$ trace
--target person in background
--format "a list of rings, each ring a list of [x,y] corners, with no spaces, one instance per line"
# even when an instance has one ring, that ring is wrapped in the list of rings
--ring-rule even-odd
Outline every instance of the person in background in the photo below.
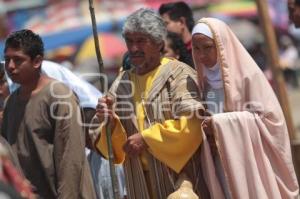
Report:
[[[291,22],[295,25],[296,28],[299,28],[300,26],[300,0],[288,0],[287,3],[288,10],[289,14],[289,18]]]
[[[205,119],[202,125],[203,146],[202,151],[205,161],[200,162],[204,164],[204,175],[211,194],[213,198],[283,198],[287,199],[298,198],[299,194],[299,188],[293,165],[288,131],[282,110],[275,94],[269,83],[262,72],[227,24],[220,20],[212,18],[202,18],[195,26],[192,33],[193,57],[198,75],[199,85],[201,89],[211,116]]]
[[[5,67],[8,75],[12,81],[17,83],[21,86],[11,94],[5,105],[2,127],[1,133],[11,146],[16,156],[24,174],[34,187],[35,194],[42,198],[88,198],[92,199],[96,197],[88,162],[85,156],[85,138],[83,129],[80,125],[81,115],[77,97],[73,93],[67,86],[41,73],[41,69],[44,53],[44,47],[43,42],[40,36],[27,29],[23,29],[12,33],[6,38],[4,51]]]
[[[192,37],[191,32],[193,28],[194,24],[194,22],[193,13],[191,9],[186,3],[182,1],[177,1],[179,2],[174,2],[163,4],[159,7],[159,13],[162,17],[166,25],[168,31],[173,32],[179,35],[184,43],[187,50],[191,55],[192,44],[191,46],[191,39]]]
[[[9,89],[5,73],[4,64],[4,62],[0,62],[0,127],[2,124],[3,116],[3,112],[5,104],[6,99],[9,94]]]
[[[286,35],[282,35],[279,39],[279,59],[280,67],[283,72],[284,77],[286,82],[289,87],[293,88],[297,88],[299,84],[296,70],[298,66],[297,65],[298,55],[298,51],[296,47],[293,42],[292,38],[290,36]]]
[[[186,49],[182,40],[177,34],[172,32],[168,32],[165,43],[163,54],[165,57],[169,57],[177,59],[177,60],[185,63],[190,66],[193,66],[193,63],[192,58],[190,53],[188,53],[187,49]]]
[[[293,22],[293,13],[295,5],[295,0],[287,0],[287,4],[288,14],[290,22]]]
[[[11,198],[16,199],[20,198],[33,199],[37,198],[35,194],[33,194],[32,186],[30,182],[25,178],[22,172],[21,168],[11,147],[4,138],[0,135],[0,169],[1,167],[0,174],[0,198],[5,198],[3,197],[9,195]]]

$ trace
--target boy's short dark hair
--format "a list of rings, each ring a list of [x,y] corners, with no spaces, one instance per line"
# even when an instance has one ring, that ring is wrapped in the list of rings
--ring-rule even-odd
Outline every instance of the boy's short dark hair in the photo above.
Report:
[[[179,2],[174,2],[170,3],[162,4],[159,9],[159,13],[160,15],[167,14],[169,15],[170,19],[174,21],[177,21],[181,18],[179,17],[183,17],[186,19],[186,23],[189,30],[191,33],[195,23],[194,21],[193,14],[191,9],[186,3],[182,1],[177,1]]]
[[[43,57],[44,55],[44,45],[42,40],[41,37],[30,30],[26,29],[21,30],[17,31],[11,33],[7,38],[5,42],[5,45],[4,52],[9,48],[19,49],[24,50],[22,51],[33,59],[37,56],[39,55]]]

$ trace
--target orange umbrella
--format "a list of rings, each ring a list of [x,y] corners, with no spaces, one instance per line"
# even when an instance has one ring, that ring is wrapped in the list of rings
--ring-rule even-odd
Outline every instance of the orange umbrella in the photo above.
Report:
[[[74,45],[66,45],[68,46],[64,46],[51,51],[47,52],[46,57],[51,60],[62,61],[70,58],[77,50],[76,46]]]
[[[104,61],[109,60],[113,60],[122,57],[123,55],[127,50],[125,43],[122,38],[121,39],[118,35],[111,33],[102,33],[98,34],[99,39],[99,43],[102,57]],[[80,48],[76,57],[75,62],[77,63],[81,63],[92,58],[96,58],[95,46],[93,37],[91,36],[86,40]]]

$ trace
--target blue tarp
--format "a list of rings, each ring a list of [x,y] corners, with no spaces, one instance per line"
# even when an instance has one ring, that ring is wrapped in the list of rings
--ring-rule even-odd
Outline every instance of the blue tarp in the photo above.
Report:
[[[45,47],[45,51],[53,50],[60,47],[68,45],[79,45],[87,38],[92,35],[92,26],[82,26],[82,27],[74,29],[66,30],[65,31],[52,34],[48,35],[41,35],[42,38],[44,42]],[[122,21],[116,22],[116,24],[110,23],[112,22],[102,23],[97,26],[98,33],[99,32],[109,32],[117,28],[121,28],[121,27],[123,23],[123,19]],[[4,41],[0,41],[0,59],[3,60]]]

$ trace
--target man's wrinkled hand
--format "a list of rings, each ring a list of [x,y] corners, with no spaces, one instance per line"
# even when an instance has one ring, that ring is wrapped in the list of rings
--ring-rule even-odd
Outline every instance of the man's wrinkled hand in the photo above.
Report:
[[[123,149],[128,156],[131,157],[136,157],[142,153],[142,151],[146,149],[147,147],[147,145],[142,136],[139,132],[128,137],[127,141],[126,142],[123,147]]]
[[[113,99],[107,96],[103,96],[105,97],[99,98],[98,103],[96,107],[96,114],[100,122],[106,122],[110,121],[111,126],[112,130],[115,126],[116,115],[113,110],[113,103],[114,105]]]

